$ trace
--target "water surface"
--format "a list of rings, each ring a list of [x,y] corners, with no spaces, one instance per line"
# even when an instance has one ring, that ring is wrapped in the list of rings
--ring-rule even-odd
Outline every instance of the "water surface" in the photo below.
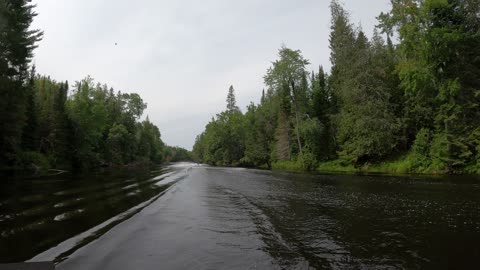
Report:
[[[65,240],[89,229],[159,194],[170,186],[159,184],[171,170],[170,168],[119,169],[91,174],[74,175],[67,173],[37,177],[9,177],[3,176],[0,182],[0,263],[17,262],[26,260],[43,251],[56,245]]]
[[[480,183],[477,177],[413,177],[293,174],[231,168],[216,168],[191,164],[181,164],[158,171],[149,172],[144,175],[118,175],[114,177],[100,177],[90,180],[80,179],[67,181],[51,179],[32,180],[13,189],[11,193],[2,191],[2,196],[7,203],[1,206],[2,216],[14,215],[15,219],[1,220],[2,232],[1,252],[3,261],[12,261],[26,258],[34,252],[25,247],[33,245],[38,253],[50,246],[49,250],[36,256],[33,260],[51,260],[57,258],[58,269],[449,269],[477,269],[480,256]],[[85,234],[57,246],[50,244],[66,236],[103,222],[109,214],[123,212],[134,204],[147,201],[120,222],[100,231],[91,241],[81,242],[91,234]],[[14,198],[10,195],[20,191],[33,194]],[[167,186],[157,185],[158,181],[167,181]],[[3,232],[16,232],[4,237]],[[13,244],[14,250],[5,246]]]

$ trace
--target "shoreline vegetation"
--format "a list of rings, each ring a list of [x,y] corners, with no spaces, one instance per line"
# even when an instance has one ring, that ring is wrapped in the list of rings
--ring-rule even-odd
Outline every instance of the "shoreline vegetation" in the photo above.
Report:
[[[333,68],[327,73],[321,65],[317,71],[308,71],[309,60],[304,58],[301,51],[282,46],[276,59],[263,77],[265,88],[258,104],[251,102],[243,113],[237,106],[233,86],[228,89],[226,110],[214,116],[197,138],[192,153],[196,161],[218,166],[238,166],[290,171],[353,172],[408,174],[480,174],[480,49],[480,0],[432,0],[414,1],[392,0],[391,10],[379,15],[377,27],[371,37],[367,37],[362,28],[350,22],[350,13],[337,1],[331,2],[330,62]]]
[[[295,171],[373,172],[426,174],[480,174],[480,49],[480,0],[392,0],[391,10],[378,16],[378,26],[369,38],[358,25],[351,23],[349,12],[336,0],[331,1],[330,59],[332,68],[326,72],[321,65],[316,72],[307,70],[310,61],[304,58],[301,51],[282,46],[264,77],[265,88],[258,104],[251,102],[243,113],[237,105],[233,85],[228,90],[226,110],[216,115],[206,126],[204,132],[197,136],[192,152],[182,148],[166,146],[161,139],[160,130],[143,113],[147,105],[138,94],[121,92],[95,81],[89,76],[73,84],[37,74],[32,61],[37,44],[43,37],[43,31],[29,28],[36,14],[30,0],[10,1],[0,4],[0,96],[0,171],[19,169],[84,171],[105,167],[130,166],[193,159],[198,162],[221,166],[240,166]]]
[[[183,148],[166,146],[162,140],[159,128],[150,121],[148,116],[144,118],[143,113],[147,105],[138,94],[116,91],[107,85],[96,82],[89,76],[70,85],[68,81],[57,81],[49,77],[37,74],[35,66],[31,64],[37,44],[43,37],[43,31],[29,28],[36,14],[31,0],[7,1],[0,2],[0,143],[0,172],[20,170],[39,172],[45,172],[53,169],[67,171],[83,171],[107,167],[127,167],[189,159],[189,152]]]
[[[461,171],[448,171],[444,168],[424,167],[414,167],[411,160],[408,160],[408,157],[403,157],[396,160],[391,160],[380,163],[368,163],[358,167],[356,167],[350,164],[345,164],[340,160],[336,160],[319,163],[317,167],[311,172],[322,173],[338,173],[357,174],[357,173],[397,175],[433,175],[431,176],[440,175],[480,175],[479,171],[465,169]],[[298,172],[309,172],[305,170],[302,165],[294,161],[287,161],[285,162],[280,162],[272,164],[272,170],[275,171]]]
[[[37,175],[54,175],[71,172],[99,171],[105,169],[135,169],[152,166],[178,162],[191,162],[193,160],[189,151],[183,148],[179,147],[164,146],[163,152],[164,156],[161,161],[157,162],[148,159],[138,160],[127,163],[114,162],[108,163],[96,163],[87,168],[69,167],[60,167],[60,168],[52,166],[48,158],[48,157],[36,152],[33,152],[34,158],[22,159],[18,160],[22,163],[12,166],[6,166],[0,167],[0,174],[4,174],[7,175],[18,172],[22,172],[21,174],[32,176]]]

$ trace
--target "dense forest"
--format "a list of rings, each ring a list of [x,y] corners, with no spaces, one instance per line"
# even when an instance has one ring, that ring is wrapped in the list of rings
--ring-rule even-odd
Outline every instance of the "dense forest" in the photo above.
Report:
[[[378,24],[372,38],[368,38],[361,28],[351,23],[348,11],[335,0],[331,4],[330,58],[332,67],[328,73],[321,67],[312,73],[306,69],[310,62],[303,57],[301,51],[282,47],[264,78],[266,88],[258,104],[251,103],[243,114],[237,106],[233,86],[228,90],[227,109],[215,116],[196,139],[193,151],[196,160],[219,166],[246,166],[295,170],[360,170],[415,173],[480,173],[480,0],[391,0],[391,11],[378,15]]]
[[[30,0],[1,0],[0,5],[0,160],[0,168],[38,168],[81,169],[105,166],[182,160],[189,159],[189,152],[181,148],[167,146],[162,142],[159,129],[148,118],[140,120],[147,105],[138,94],[120,92],[99,83],[88,77],[75,83],[71,88],[68,82],[57,81],[46,76],[41,76],[36,73],[35,67],[31,64],[34,49],[43,36],[42,31],[29,29],[36,14]]]

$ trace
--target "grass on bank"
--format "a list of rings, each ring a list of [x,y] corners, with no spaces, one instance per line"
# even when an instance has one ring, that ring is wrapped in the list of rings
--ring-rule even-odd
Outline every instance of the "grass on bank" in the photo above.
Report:
[[[304,162],[300,159],[292,161],[279,161],[272,164],[272,170],[298,172],[312,171],[323,172],[354,173],[377,173],[400,174],[429,174],[433,175],[444,174],[480,174],[480,164],[469,164],[461,170],[455,170],[449,169],[445,163],[437,160],[432,160],[414,153],[410,153],[396,158],[378,163],[366,163],[360,166],[355,166],[339,159],[331,161],[316,163],[305,166]]]

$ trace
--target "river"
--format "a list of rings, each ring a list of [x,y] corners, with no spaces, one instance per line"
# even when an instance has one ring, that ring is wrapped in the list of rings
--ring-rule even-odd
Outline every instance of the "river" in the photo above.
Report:
[[[480,180],[476,177],[420,177],[296,174],[234,168],[217,168],[187,163],[181,163],[152,170],[119,170],[115,172],[90,175],[61,175],[3,180],[0,184],[0,262],[37,261],[55,261],[58,269],[449,269],[477,269],[480,256]]]

